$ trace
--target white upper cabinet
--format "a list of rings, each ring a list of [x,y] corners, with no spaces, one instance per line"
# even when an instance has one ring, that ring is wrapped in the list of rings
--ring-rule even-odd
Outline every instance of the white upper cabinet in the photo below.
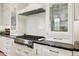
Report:
[[[11,30],[16,30],[16,4],[10,4],[10,9],[11,13],[10,11],[11,15]]]
[[[0,27],[2,24],[2,11],[3,7],[2,9],[3,4],[1,2],[0,4]]]
[[[71,41],[72,44],[72,27],[73,19],[74,19],[73,15],[74,11],[73,13],[74,7],[74,5],[72,4],[63,3],[59,3],[57,4],[48,4],[48,6],[46,10],[46,18],[47,30],[48,34],[52,36],[52,37],[56,39],[56,38],[59,39],[57,38],[62,39],[66,39],[71,40],[69,41],[65,42],[67,43],[71,43],[69,42]]]
[[[75,10],[74,8],[75,12],[75,15],[74,13],[75,19],[75,20],[79,20],[79,3],[75,3],[74,6]]]

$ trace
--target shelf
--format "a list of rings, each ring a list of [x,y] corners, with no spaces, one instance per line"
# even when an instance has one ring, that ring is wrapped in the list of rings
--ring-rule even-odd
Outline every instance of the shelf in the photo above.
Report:
[[[39,13],[45,12],[45,11],[44,7],[40,4],[29,4],[28,6],[23,9],[19,11],[18,10],[18,15],[22,15],[27,16]]]
[[[42,8],[38,8],[40,9],[33,10],[26,12],[19,14],[20,15],[28,16],[31,15],[41,13],[46,11]]]

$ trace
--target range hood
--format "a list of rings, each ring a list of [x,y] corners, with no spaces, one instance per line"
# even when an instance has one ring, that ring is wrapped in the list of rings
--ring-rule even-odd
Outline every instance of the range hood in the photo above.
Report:
[[[41,4],[29,4],[27,7],[18,12],[19,15],[23,15],[26,16],[35,14],[43,12],[45,12],[45,10],[42,6]]]

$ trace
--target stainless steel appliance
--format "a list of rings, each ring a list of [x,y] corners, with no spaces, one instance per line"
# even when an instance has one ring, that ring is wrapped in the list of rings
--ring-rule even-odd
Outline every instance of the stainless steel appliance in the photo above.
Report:
[[[40,39],[42,39],[42,40],[46,38],[41,36],[28,35],[24,35],[22,36],[17,36],[15,39],[15,43],[26,45],[29,47],[33,48],[33,44],[35,40],[36,41]]]

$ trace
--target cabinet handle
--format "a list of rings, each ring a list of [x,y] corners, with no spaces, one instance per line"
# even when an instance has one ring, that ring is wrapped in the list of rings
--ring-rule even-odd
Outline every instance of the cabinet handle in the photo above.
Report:
[[[63,40],[60,38],[53,38],[57,40]]]
[[[29,54],[28,52],[24,51],[24,53]]]
[[[21,49],[16,49],[19,51],[21,51]]]
[[[36,55],[38,55],[38,49],[36,49]]]
[[[59,53],[58,51],[49,50],[50,52]]]

